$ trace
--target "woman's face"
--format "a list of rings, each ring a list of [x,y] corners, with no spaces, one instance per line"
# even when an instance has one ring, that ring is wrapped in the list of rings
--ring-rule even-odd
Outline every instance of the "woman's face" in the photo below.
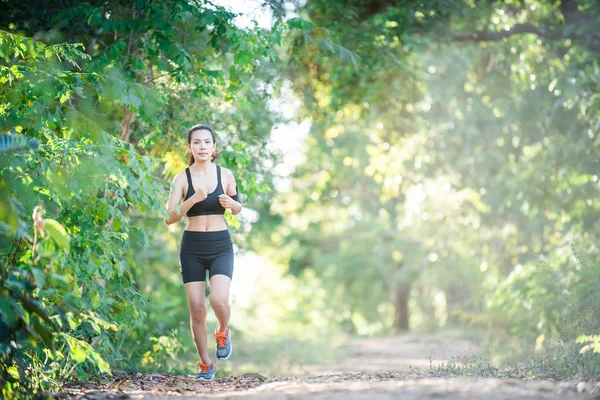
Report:
[[[210,161],[215,148],[215,144],[213,141],[212,135],[210,131],[203,129],[192,132],[191,141],[188,145],[188,149],[193,155],[196,161]]]

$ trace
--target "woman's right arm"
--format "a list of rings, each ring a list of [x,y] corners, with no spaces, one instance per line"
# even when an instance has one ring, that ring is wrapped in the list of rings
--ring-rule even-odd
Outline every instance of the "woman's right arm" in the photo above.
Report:
[[[189,210],[193,205],[203,200],[206,198],[206,194],[204,190],[200,189],[193,194],[190,198],[182,202],[184,185],[185,185],[185,179],[181,173],[174,178],[172,183],[168,201],[166,208],[170,218],[165,218],[164,222],[169,225],[179,221]]]

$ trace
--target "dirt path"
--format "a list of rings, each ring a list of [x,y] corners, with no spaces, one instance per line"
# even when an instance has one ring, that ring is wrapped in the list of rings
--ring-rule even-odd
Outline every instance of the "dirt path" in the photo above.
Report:
[[[425,370],[453,360],[459,365],[463,359],[482,354],[482,349],[475,343],[469,340],[459,339],[428,337],[402,336],[400,337],[374,338],[355,339],[348,342],[340,351],[343,355],[337,362],[326,365],[310,365],[303,368],[305,373],[314,374],[331,374],[356,371],[408,371],[415,368]]]
[[[301,368],[308,376],[285,378],[267,378],[258,374],[244,374],[240,376],[219,378],[211,382],[201,382],[194,380],[192,376],[175,376],[164,374],[137,374],[117,377],[99,387],[73,387],[60,394],[58,398],[113,399],[140,398],[165,399],[187,397],[209,399],[331,399],[335,400],[418,399],[600,399],[600,384],[572,381],[507,379],[460,376],[434,367],[445,361],[477,354],[479,350],[473,343],[462,340],[415,337],[396,337],[392,338],[362,339],[351,341],[342,350],[344,355],[338,362],[328,365],[306,365]]]

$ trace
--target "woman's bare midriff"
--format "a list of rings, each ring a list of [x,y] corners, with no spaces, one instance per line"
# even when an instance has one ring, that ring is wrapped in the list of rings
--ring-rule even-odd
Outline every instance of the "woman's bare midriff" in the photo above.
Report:
[[[223,215],[200,215],[202,216],[187,217],[187,222],[185,230],[190,231],[219,231],[226,230],[227,226]]]

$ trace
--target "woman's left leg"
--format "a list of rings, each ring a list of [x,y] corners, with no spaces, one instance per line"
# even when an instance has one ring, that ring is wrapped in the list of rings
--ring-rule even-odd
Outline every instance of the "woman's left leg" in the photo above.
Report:
[[[211,262],[209,271],[210,279],[210,304],[214,311],[219,323],[214,335],[217,342],[216,357],[221,360],[227,359],[231,354],[232,347],[231,342],[231,333],[229,327],[229,323],[231,312],[229,300],[230,287],[233,273],[233,252],[226,252]]]
[[[219,327],[218,331],[225,332],[225,328],[228,326],[231,312],[229,301],[229,297],[231,280],[227,275],[215,275],[210,278],[210,303],[212,308],[219,323]]]

